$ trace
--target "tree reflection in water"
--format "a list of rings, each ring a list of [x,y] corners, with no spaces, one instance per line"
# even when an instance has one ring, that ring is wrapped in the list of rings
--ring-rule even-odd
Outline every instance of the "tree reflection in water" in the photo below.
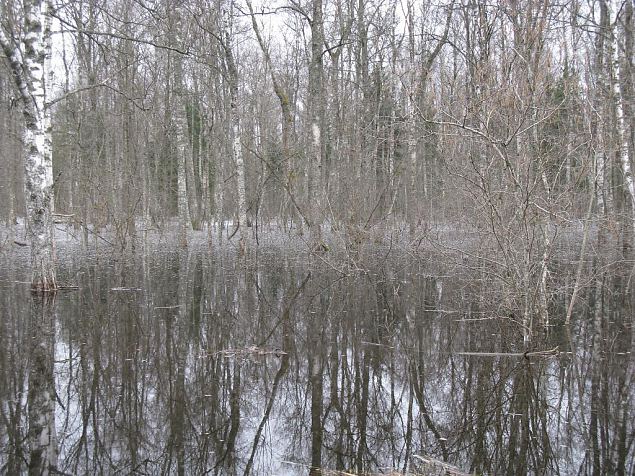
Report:
[[[54,294],[44,293],[40,293],[31,295],[30,331],[29,336],[30,343],[29,347],[27,407],[28,411],[28,441],[29,451],[28,474],[33,475],[42,475],[55,474],[57,466],[57,442],[55,416],[55,402],[54,355],[55,340],[54,321]]]
[[[440,276],[411,263],[377,264],[344,277],[327,266],[312,266],[310,273],[300,258],[272,253],[246,265],[227,252],[204,255],[182,251],[140,257],[136,263],[106,262],[86,258],[69,261],[65,273],[78,276],[80,291],[58,294],[55,303],[32,298],[11,265],[5,266],[0,301],[4,318],[0,324],[1,463],[4,474],[43,473],[51,466],[69,474],[326,474],[325,469],[360,473],[393,470],[404,472],[430,471],[431,461],[472,474],[634,474],[632,295],[627,271],[599,267],[592,285],[585,288],[584,305],[570,331],[557,326],[534,344],[538,350],[559,347],[561,353],[542,355],[524,354],[522,333],[509,319],[486,319],[497,312],[485,283],[468,275]],[[551,316],[563,315],[567,299],[557,298]]]

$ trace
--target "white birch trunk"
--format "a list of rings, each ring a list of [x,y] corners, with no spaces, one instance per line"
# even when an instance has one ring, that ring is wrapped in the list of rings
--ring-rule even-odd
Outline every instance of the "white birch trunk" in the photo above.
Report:
[[[222,241],[222,235],[225,224],[224,221],[224,215],[223,211],[224,203],[224,182],[221,176],[215,176],[215,181],[216,181],[214,190],[215,196],[215,211],[218,229],[218,236],[219,242]]]
[[[46,107],[46,75],[45,66],[50,62],[50,29],[47,19],[47,2],[40,0],[24,2],[24,36],[21,52],[14,46],[15,42],[9,40],[0,28],[0,44],[9,61],[23,104],[23,114],[25,121],[24,141],[25,163],[25,199],[27,214],[27,236],[31,249],[32,289],[36,291],[47,291],[56,289],[54,235],[54,230],[52,218],[53,200],[52,144],[51,135],[50,112]]]
[[[247,220],[246,206],[245,167],[240,138],[240,119],[238,105],[238,96],[239,92],[238,83],[238,72],[234,58],[232,47],[232,40],[229,21],[229,13],[225,11],[225,40],[223,45],[225,52],[229,78],[230,96],[230,109],[232,156],[235,167],[237,182],[238,219],[240,248],[243,252],[245,247]]]
[[[635,223],[635,185],[631,165],[631,159],[629,149],[629,134],[627,130],[627,124],[624,115],[624,105],[621,88],[621,69],[618,52],[617,32],[613,32],[613,39],[612,58],[615,72],[612,86],[615,103],[616,124],[618,137],[618,155],[623,174],[626,187],[631,200],[631,210],[633,214],[633,220]]]
[[[418,163],[417,150],[417,90],[417,81],[416,72],[417,68],[415,60],[416,42],[415,43],[414,9],[413,2],[409,1],[407,5],[408,11],[408,20],[409,60],[408,64],[409,70],[408,78],[407,113],[408,120],[407,127],[408,138],[407,139],[407,146],[408,160],[410,168],[410,176],[408,182],[406,205],[407,209],[406,212],[411,238],[414,238],[414,234],[416,229],[416,222],[418,213],[417,178]]]
[[[410,169],[409,186],[407,189],[408,197],[406,201],[407,211],[407,219],[411,236],[413,239],[416,228],[417,212],[417,205],[418,201],[416,192],[417,188],[417,164],[418,166],[417,152],[416,125],[414,115],[414,109],[413,98],[409,99],[410,106],[408,130],[409,137],[407,143]]]
[[[187,246],[187,231],[189,227],[189,212],[187,196],[186,179],[186,159],[185,155],[187,147],[184,143],[184,138],[179,131],[183,126],[180,120],[176,120],[177,151],[177,202],[179,226],[179,239],[181,246]]]
[[[186,178],[186,155],[189,151],[189,147],[187,139],[187,126],[184,115],[177,111],[175,118],[175,127],[177,151],[177,202],[179,225],[179,240],[182,246],[187,246],[187,233],[190,222]],[[177,109],[181,109],[183,105],[178,103]]]
[[[307,190],[308,199],[310,203],[309,207],[311,219],[310,229],[317,232],[317,238],[319,234],[318,228],[320,227],[317,215],[319,213],[320,203],[319,197],[320,193],[319,178],[319,165],[321,153],[321,132],[318,117],[311,117],[310,129],[311,133],[310,144],[310,150]]]
[[[244,248],[245,244],[247,220],[246,205],[245,180],[245,168],[240,139],[240,123],[237,102],[237,90],[236,93],[232,92],[231,109],[232,135],[232,151],[236,169],[237,183],[238,213],[240,244]]]
[[[201,205],[200,198],[196,184],[194,165],[195,153],[195,149],[196,145],[194,140],[195,117],[193,103],[192,105],[190,115],[192,133],[187,127],[187,119],[185,123],[185,128],[187,143],[189,147],[185,162],[186,176],[186,185],[188,201],[188,208],[189,224],[195,230],[201,230]],[[187,101],[183,101],[183,107],[182,112],[185,118],[187,114]],[[194,91],[194,98],[198,95],[196,88]]]
[[[201,207],[200,214],[202,222],[209,225],[211,221],[209,214],[210,195],[209,192],[209,156],[207,146],[203,140],[203,134],[199,134],[199,153],[200,155],[198,172],[201,182]]]
[[[187,233],[191,223],[187,191],[187,181],[186,177],[187,157],[191,151],[188,139],[187,113],[183,90],[184,88],[183,82],[182,59],[178,56],[174,61],[175,103],[172,110],[176,111],[173,118],[174,130],[176,136],[177,160],[177,204],[179,227],[179,242],[182,247],[187,247]]]
[[[604,124],[604,120],[597,120],[596,129],[598,148],[594,156],[594,163],[595,176],[593,180],[593,184],[595,188],[598,212],[603,218],[608,212],[610,207],[608,201],[609,197],[606,187],[607,164],[608,165],[606,148]],[[598,84],[595,102],[598,109],[608,116],[606,103],[604,95],[608,88],[607,74],[605,70],[605,65],[600,62],[596,67],[599,69],[598,74]]]

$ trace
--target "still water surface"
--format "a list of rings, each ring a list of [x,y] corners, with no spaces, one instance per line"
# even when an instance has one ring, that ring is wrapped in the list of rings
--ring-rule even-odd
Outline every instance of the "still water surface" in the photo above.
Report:
[[[64,474],[228,474],[284,475],[337,474],[334,470],[365,473],[443,474],[444,468],[462,474],[635,474],[635,443],[633,371],[633,296],[628,291],[628,273],[601,271],[586,283],[570,333],[557,323],[564,313],[567,297],[554,296],[552,314],[555,325],[533,341],[531,351],[549,351],[541,355],[527,354],[519,327],[510,316],[501,316],[486,282],[464,270],[448,270],[409,258],[368,260],[373,264],[343,274],[320,259],[309,264],[306,256],[278,252],[262,253],[244,265],[230,252],[159,251],[126,261],[110,257],[68,255],[61,261],[61,273],[80,287],[44,302],[30,295],[20,260],[5,259],[0,284],[0,463],[3,474],[25,473],[29,459],[28,427],[55,426],[47,441],[55,448],[50,457]],[[46,389],[55,387],[55,400],[46,402]]]

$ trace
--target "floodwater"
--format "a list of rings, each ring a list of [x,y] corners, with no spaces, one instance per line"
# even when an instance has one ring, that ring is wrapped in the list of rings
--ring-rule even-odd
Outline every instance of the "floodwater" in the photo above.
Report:
[[[584,283],[570,330],[561,325],[570,289],[551,302],[552,326],[526,348],[515,316],[502,316],[487,282],[465,269],[446,270],[433,256],[423,262],[409,256],[369,259],[367,265],[341,269],[326,259],[266,250],[244,263],[230,251],[190,252],[163,250],[125,261],[112,256],[68,254],[60,260],[60,276],[79,287],[44,300],[29,294],[27,272],[19,258],[5,258],[0,276],[0,466],[4,474],[21,474],[33,458],[47,458],[63,474],[252,474],[257,475],[346,474],[635,474],[635,433],[633,303],[628,270],[601,268]],[[29,430],[46,435],[34,452],[30,445]]]

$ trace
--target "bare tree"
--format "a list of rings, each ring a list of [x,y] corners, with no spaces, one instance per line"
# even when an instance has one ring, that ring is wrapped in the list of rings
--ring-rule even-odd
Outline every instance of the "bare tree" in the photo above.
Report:
[[[310,145],[308,154],[307,181],[307,196],[310,212],[310,231],[312,235],[312,239],[316,244],[321,238],[321,231],[323,207],[323,195],[321,175],[323,142],[324,107],[323,70],[324,35],[323,0],[312,0],[312,15],[309,21],[311,29],[311,42],[308,78],[308,116]]]

